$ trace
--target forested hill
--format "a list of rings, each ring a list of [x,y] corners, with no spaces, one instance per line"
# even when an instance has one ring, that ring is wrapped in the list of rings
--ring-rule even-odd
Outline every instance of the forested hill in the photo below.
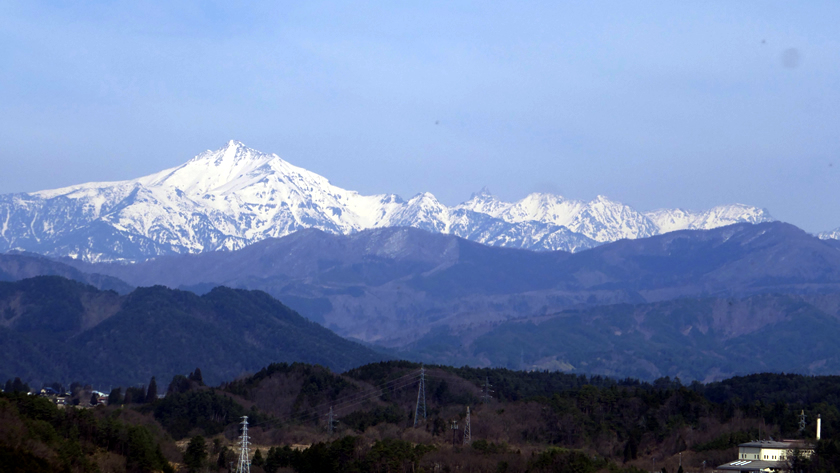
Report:
[[[209,383],[255,371],[271,362],[298,361],[322,365],[340,371],[382,359],[380,355],[356,343],[342,338],[318,324],[308,321],[264,292],[219,287],[202,296],[158,286],[137,289],[125,296],[56,276],[42,276],[14,282],[0,282],[0,379],[19,377],[35,383],[78,380],[98,385],[130,385],[145,382],[153,375],[165,378],[201,366]]]
[[[92,272],[83,272],[67,264],[33,253],[9,253],[0,255],[0,281],[15,281],[40,276],[59,276],[94,286],[102,290],[113,290],[121,294],[125,294],[132,291],[135,287],[117,278]]]
[[[300,363],[273,363],[253,374],[213,387],[205,385],[201,371],[173,377],[167,387],[160,375],[145,388],[114,388],[106,402],[91,409],[88,404],[101,401],[86,387],[71,385],[67,408],[57,409],[50,399],[23,394],[20,380],[9,381],[5,393],[0,393],[0,432],[16,432],[0,436],[0,465],[21,465],[17,471],[224,471],[237,457],[241,417],[248,415],[253,472],[327,473],[405,471],[461,471],[522,473],[579,472],[639,473],[643,471],[700,472],[737,458],[737,444],[757,439],[788,438],[814,442],[816,415],[822,415],[822,436],[812,457],[797,464],[797,472],[816,473],[840,471],[840,377],[763,374],[728,379],[718,383],[683,385],[678,379],[662,378],[650,383],[562,373],[422,365],[404,361],[370,363],[338,374],[319,366]],[[415,422],[421,367],[424,384],[425,415]],[[803,411],[807,419],[803,430],[798,422]]]

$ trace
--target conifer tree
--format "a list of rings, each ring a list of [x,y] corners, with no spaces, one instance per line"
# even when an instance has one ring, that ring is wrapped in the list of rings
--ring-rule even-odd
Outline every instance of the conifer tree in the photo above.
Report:
[[[184,454],[184,462],[191,472],[199,471],[202,467],[205,461],[207,455],[207,451],[204,437],[200,436],[195,436],[190,441]]]
[[[157,398],[157,391],[156,380],[154,376],[152,376],[148,388],[145,399],[145,403],[153,403]]]
[[[189,378],[189,380],[193,381],[203,386],[204,385],[203,380],[202,374],[200,368],[196,368],[194,372],[190,373]]]
[[[167,389],[167,394],[185,393],[191,389],[191,383],[188,378],[183,375],[178,374],[174,376]]]
[[[122,397],[121,388],[119,387],[111,390],[108,397],[108,405],[118,405],[122,403]]]
[[[29,392],[29,386],[22,382],[20,378],[16,377],[13,382],[12,385],[12,391],[17,392],[21,392],[25,393]]]
[[[223,447],[219,452],[217,460],[217,469],[222,469],[228,466],[227,461],[227,455],[228,449],[227,447]]]
[[[252,464],[258,466],[262,467],[264,463],[264,459],[260,450],[258,449],[257,449],[252,459]]]

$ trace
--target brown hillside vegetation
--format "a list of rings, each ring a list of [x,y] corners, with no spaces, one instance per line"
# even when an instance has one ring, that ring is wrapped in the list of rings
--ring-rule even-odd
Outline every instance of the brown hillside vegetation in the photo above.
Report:
[[[420,471],[527,472],[666,471],[700,471],[736,459],[737,444],[759,438],[808,436],[818,412],[823,416],[823,441],[818,446],[818,455],[803,471],[836,471],[831,467],[840,457],[835,440],[840,422],[840,377],[809,377],[790,375],[754,375],[705,385],[694,382],[689,387],[665,377],[653,383],[553,373],[434,366],[423,368],[427,417],[414,419],[422,366],[407,362],[381,362],[337,374],[319,366],[298,363],[270,365],[255,374],[213,387],[205,386],[201,370],[175,377],[160,400],[139,388],[115,389],[107,405],[81,411],[72,407],[60,412],[44,398],[5,393],[1,443],[3,458],[34,465],[68,465],[69,471],[153,471],[171,467],[187,471],[226,471],[237,458],[241,419],[247,415],[254,472],[375,472]],[[146,455],[138,459],[124,446],[131,435],[142,437]],[[811,421],[805,432],[798,432],[798,415],[803,410]],[[55,434],[39,434],[44,418],[53,426]],[[470,410],[470,439],[466,438],[467,406]],[[330,410],[336,423],[329,428]]]

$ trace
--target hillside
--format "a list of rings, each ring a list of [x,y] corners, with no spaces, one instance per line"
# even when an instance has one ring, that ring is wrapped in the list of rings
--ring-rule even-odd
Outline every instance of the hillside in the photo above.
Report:
[[[287,468],[299,472],[432,470],[436,466],[445,470],[538,472],[573,471],[592,473],[603,470],[633,472],[648,470],[652,462],[674,472],[680,463],[688,472],[708,468],[736,459],[736,444],[758,438],[813,438],[815,414],[822,413],[824,445],[818,450],[823,460],[837,462],[836,447],[840,381],[836,376],[811,377],[767,374],[728,379],[720,383],[682,385],[678,380],[663,378],[652,383],[556,373],[428,366],[424,369],[426,417],[414,422],[421,365],[398,361],[365,365],[339,375],[305,364],[273,364],[248,377],[213,388],[192,385],[190,389],[171,394],[146,408],[177,439],[189,431],[234,440],[237,416],[248,410],[251,442],[261,451],[256,465],[271,473]],[[470,411],[470,443],[465,442],[466,409]],[[806,431],[799,432],[798,415],[806,412]],[[492,386],[492,397],[481,399],[485,382]],[[328,424],[331,411],[334,422],[332,433]],[[228,418],[227,424],[214,419]]]
[[[823,295],[787,295],[763,294],[741,299],[699,299],[687,298],[652,303],[608,305],[585,309],[569,310],[550,315],[468,327],[436,329],[396,353],[401,357],[429,363],[562,371],[651,380],[665,376],[678,377],[684,380],[716,381],[730,376],[769,371],[823,375],[840,372],[840,348],[836,343],[840,333],[840,293]]]
[[[6,465],[21,465],[16,471],[65,469],[73,471],[224,471],[237,457],[241,418],[248,415],[251,471],[314,473],[411,471],[554,472],[558,471],[633,473],[658,469],[700,471],[736,459],[738,444],[756,439],[791,438],[813,442],[817,413],[822,418],[822,440],[816,443],[816,455],[798,466],[807,473],[835,471],[840,464],[838,426],[840,422],[840,377],[763,374],[732,378],[717,383],[684,385],[677,379],[661,378],[651,383],[559,373],[427,366],[401,361],[366,364],[338,375],[323,367],[299,363],[273,363],[248,376],[213,386],[206,385],[197,369],[187,377],[179,374],[157,388],[113,388],[107,403],[89,409],[90,387],[74,387],[67,406],[58,410],[50,399],[12,392],[0,393],[0,453]],[[415,416],[420,377],[425,382],[425,415]],[[800,431],[800,412],[805,414],[805,429]]]
[[[404,346],[437,327],[465,327],[557,313],[566,310],[622,303],[640,304],[683,298],[741,298],[764,293],[810,294],[840,292],[840,252],[836,247],[788,224],[777,223],[741,224],[704,231],[679,231],[640,240],[623,240],[578,253],[528,251],[489,247],[448,235],[435,234],[409,228],[368,230],[344,237],[309,229],[278,239],[265,240],[238,251],[165,257],[135,265],[71,263],[82,270],[112,275],[136,285],[160,284],[203,292],[217,285],[264,290],[313,320],[321,322],[339,334],[392,347]]]
[[[219,287],[202,296],[158,286],[139,288],[124,296],[56,276],[43,276],[15,282],[0,282],[0,340],[4,349],[0,355],[0,378],[21,377],[40,382],[81,380],[101,386],[143,383],[155,375],[165,378],[200,366],[211,383],[228,379],[277,361],[302,361],[319,364],[341,371],[382,357],[358,344],[343,339],[326,329],[305,319],[265,293]]]
[[[100,274],[83,272],[71,266],[34,253],[28,253],[22,254],[11,253],[7,254],[0,254],[0,281],[16,281],[37,276],[59,276],[94,286],[101,290],[112,290],[122,294],[130,293],[134,288],[128,284],[116,278]]]

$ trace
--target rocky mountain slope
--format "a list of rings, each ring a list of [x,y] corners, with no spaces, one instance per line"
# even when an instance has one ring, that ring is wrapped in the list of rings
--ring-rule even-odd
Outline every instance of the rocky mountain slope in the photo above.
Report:
[[[430,193],[422,193],[406,201],[393,194],[367,196],[332,185],[326,178],[291,164],[274,154],[264,154],[233,140],[220,149],[202,153],[181,166],[129,181],[80,184],[60,189],[0,196],[0,252],[16,249],[54,256],[65,256],[86,261],[140,261],[162,255],[239,249],[263,239],[281,237],[302,229],[314,228],[333,234],[351,234],[365,229],[389,227],[413,227],[437,233],[451,234],[489,245],[524,249],[578,251],[623,238],[641,238],[681,229],[708,229],[740,222],[758,223],[773,220],[766,210],[740,205],[725,206],[698,213],[681,210],[662,210],[645,213],[601,196],[588,203],[549,194],[532,194],[514,204],[501,201],[484,190],[456,207],[445,207]]]

